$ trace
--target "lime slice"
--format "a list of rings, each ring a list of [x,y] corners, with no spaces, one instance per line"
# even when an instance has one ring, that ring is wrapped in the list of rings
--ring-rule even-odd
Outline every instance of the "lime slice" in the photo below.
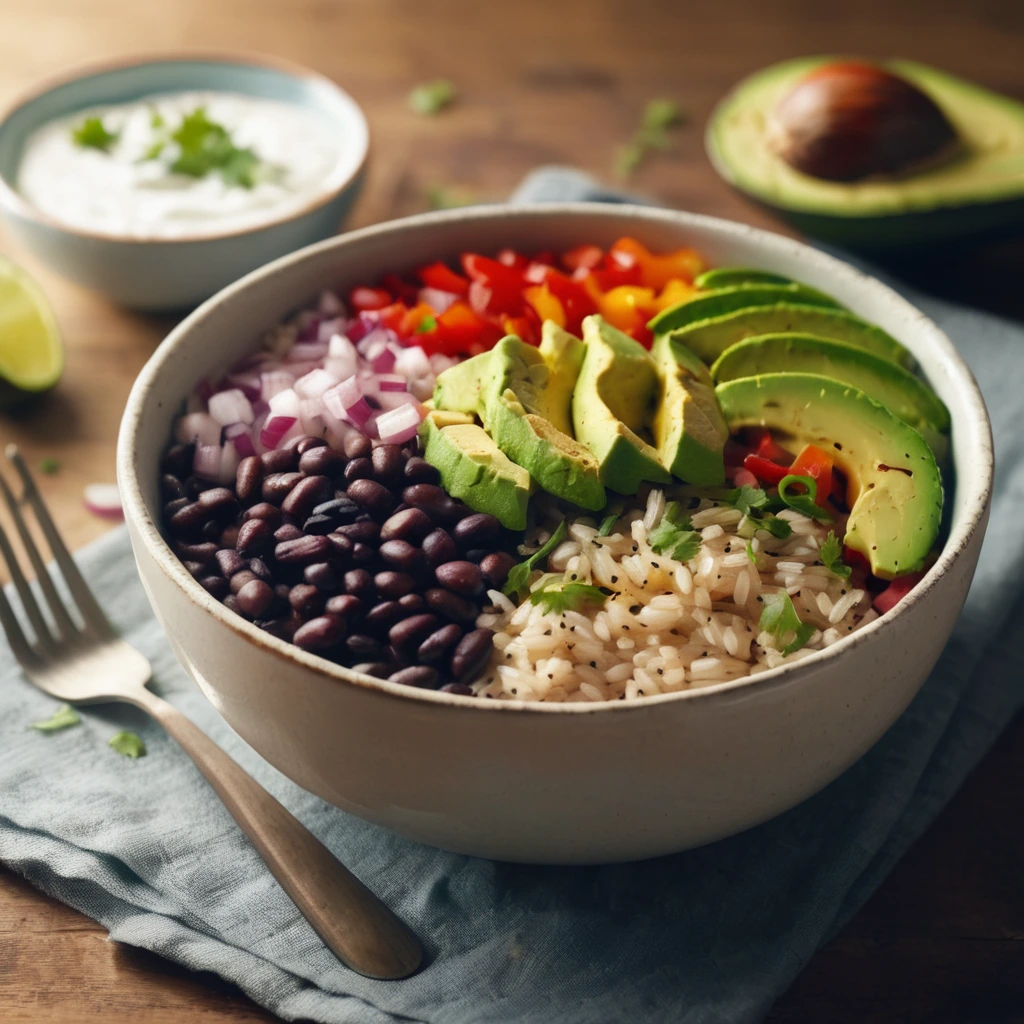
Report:
[[[10,404],[53,387],[60,378],[64,365],[64,353],[57,322],[46,298],[36,282],[11,262],[0,257],[0,404]]]

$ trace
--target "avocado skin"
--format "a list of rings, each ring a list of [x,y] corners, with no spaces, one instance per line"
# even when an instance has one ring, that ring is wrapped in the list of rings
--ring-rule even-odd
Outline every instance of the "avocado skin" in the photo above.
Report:
[[[862,391],[820,375],[800,373],[774,373],[733,380],[716,386],[716,394],[731,432],[747,426],[762,426],[827,449],[847,479],[850,511],[844,543],[867,558],[875,576],[887,579],[922,568],[938,537],[943,501],[942,480],[934,455],[920,434]]]
[[[745,267],[718,267],[705,272],[694,280],[694,286],[700,290],[715,289],[745,284],[792,285],[797,283],[793,279],[766,271]]]

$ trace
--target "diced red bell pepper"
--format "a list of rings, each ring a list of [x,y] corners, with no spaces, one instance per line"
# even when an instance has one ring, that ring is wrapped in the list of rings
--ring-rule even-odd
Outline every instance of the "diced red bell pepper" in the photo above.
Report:
[[[537,263],[552,267],[557,267],[557,255],[552,250],[542,250],[532,256],[528,262]]]
[[[404,302],[395,302],[384,307],[379,310],[379,321],[382,326],[398,334],[402,334],[402,325],[405,317],[409,311]]]
[[[793,462],[793,455],[776,443],[769,429],[757,427],[747,429],[746,437],[758,456],[762,458],[788,466]]]
[[[532,284],[544,284],[561,303],[565,316],[565,329],[578,336],[581,331],[582,319],[598,311],[598,306],[585,287],[553,268],[534,263],[528,268],[525,276]]]
[[[498,262],[507,267],[517,270],[521,270],[525,269],[529,262],[525,255],[521,254],[510,248],[500,250],[496,258]]]
[[[591,244],[585,244],[576,247],[562,254],[561,261],[564,267],[569,271],[586,270],[592,270],[600,265],[604,257],[604,252],[599,246]]]
[[[503,327],[506,334],[513,335],[528,344],[539,345],[540,338],[533,321],[526,315],[519,317],[506,317],[503,321]]]
[[[816,445],[808,444],[799,453],[790,468],[789,472],[795,475],[810,477],[815,480],[817,486],[815,503],[820,507],[826,507],[832,490],[832,473],[833,461],[830,455]]]
[[[789,475],[792,470],[757,454],[750,454],[743,459],[743,466],[762,482],[776,487],[785,476]]]
[[[469,354],[489,348],[504,335],[501,326],[479,316],[465,300],[458,300],[443,313],[438,316],[435,330],[416,335],[416,341],[430,354],[438,352],[449,355],[460,355]]]
[[[875,596],[873,602],[873,607],[880,615],[890,610],[916,586],[924,576],[924,572],[916,572],[902,575],[895,578],[888,585],[885,590]]]
[[[690,283],[703,268],[703,264],[698,254],[692,249],[682,249],[662,255],[653,255],[641,242],[629,237],[625,237],[616,241],[609,250],[609,259],[617,265],[624,268],[639,265],[642,276],[642,285],[661,291],[671,279],[679,279]]]
[[[463,254],[462,265],[471,280],[469,291],[470,304],[479,314],[506,315],[519,315],[523,305],[522,289],[523,283],[521,272],[496,261],[476,254]]]
[[[441,261],[438,261],[420,268],[417,273],[421,281],[427,287],[459,295],[467,295],[469,288],[469,280],[454,271]]]
[[[381,309],[392,303],[392,296],[386,289],[360,286],[353,289],[349,294],[348,302],[351,309],[358,313],[368,311]]]
[[[382,279],[382,286],[386,289],[398,300],[409,306],[415,305],[417,301],[418,289],[416,285],[403,279],[393,272],[384,275]]]
[[[414,335],[424,322],[429,324],[431,319],[436,320],[436,314],[432,307],[422,302],[415,305],[404,314],[397,332],[402,338]]]

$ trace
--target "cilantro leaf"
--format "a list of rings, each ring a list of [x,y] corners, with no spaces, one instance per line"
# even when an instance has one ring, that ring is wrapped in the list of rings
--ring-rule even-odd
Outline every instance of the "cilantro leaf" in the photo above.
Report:
[[[686,119],[684,111],[674,100],[661,98],[651,100],[646,104],[642,121],[642,128],[648,132],[663,132],[667,129],[683,123]]]
[[[61,469],[60,461],[52,457],[45,457],[40,461],[39,468],[41,472],[47,475],[54,475]]]
[[[131,732],[121,731],[110,738],[108,745],[117,752],[125,756],[136,759],[146,754],[145,745],[139,736]]]
[[[232,140],[230,134],[224,126],[209,119],[203,106],[184,116],[180,125],[169,137],[179,146],[179,154],[169,167],[172,172],[199,178],[217,170],[227,184],[251,189],[256,183],[255,172],[262,162],[251,148],[239,149]]]
[[[562,520],[548,541],[538,551],[511,568],[502,592],[507,596],[516,596],[528,589],[530,574],[537,563],[548,556],[563,540],[567,531],[566,521]]]
[[[79,715],[70,705],[64,704],[57,709],[50,718],[38,722],[32,723],[31,728],[44,733],[55,732],[78,724],[81,720]]]
[[[745,546],[746,554],[750,562],[757,566],[757,556],[753,549],[752,543],[752,539],[748,539]]]
[[[835,519],[828,511],[816,504],[817,490],[817,484],[813,477],[791,474],[782,478],[778,485],[779,498],[789,507],[819,522],[830,522]],[[792,492],[791,488],[797,485],[802,485],[807,493]]]
[[[120,133],[112,133],[106,129],[100,117],[88,117],[72,129],[72,138],[75,144],[84,148],[93,148],[105,153],[109,152],[120,137]]]
[[[648,535],[648,543],[657,554],[668,554],[677,561],[687,562],[694,558],[701,548],[702,540],[700,533],[692,529],[690,517],[682,508],[679,502],[669,502],[660,522]]]
[[[616,164],[616,174],[622,178],[627,178],[638,168],[651,149],[670,150],[672,145],[669,130],[685,122],[686,118],[682,109],[675,101],[667,99],[652,99],[646,104],[639,127],[630,141],[619,149]]]
[[[453,209],[471,205],[476,201],[467,189],[451,188],[439,185],[434,185],[429,187],[426,194],[428,206],[431,210]]]
[[[782,655],[787,656],[802,648],[808,641],[815,631],[814,624],[801,622],[798,616],[788,593],[763,594],[763,608],[759,623],[760,631],[769,633],[773,638],[777,646],[782,644],[787,637],[792,635],[794,639],[780,648]]]
[[[744,515],[749,516],[752,511],[763,509],[767,503],[768,497],[764,490],[746,485],[729,492],[724,499],[726,503],[731,505]]]
[[[598,530],[598,535],[603,537],[611,535],[619,517],[613,514],[603,519]]]
[[[435,316],[428,314],[422,318],[415,330],[417,334],[430,332],[437,329],[438,323]]]
[[[842,562],[842,545],[834,531],[830,530],[828,536],[822,544],[820,550],[821,561],[835,575],[843,579],[850,579],[852,568]]]
[[[409,94],[408,103],[411,110],[416,113],[423,115],[432,116],[436,115],[453,103],[457,94],[454,84],[449,79],[437,79],[417,85]]]
[[[563,614],[567,611],[576,611],[588,604],[603,605],[609,595],[593,585],[578,583],[563,584],[536,590],[531,595],[530,600],[533,605],[542,605],[545,613]]]

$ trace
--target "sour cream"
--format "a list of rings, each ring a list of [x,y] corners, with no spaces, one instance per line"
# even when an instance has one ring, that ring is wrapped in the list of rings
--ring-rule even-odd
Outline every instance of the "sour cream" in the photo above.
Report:
[[[152,96],[130,103],[88,109],[43,125],[26,142],[18,172],[17,187],[22,196],[42,213],[66,226],[98,234],[143,239],[206,237],[249,229],[290,215],[341,184],[348,164],[336,126],[326,117],[294,105],[239,94],[215,92],[184,92]],[[161,131],[172,131],[200,106],[208,118],[227,129],[235,147],[253,150],[266,171],[252,188],[227,183],[215,169],[200,179],[168,170],[177,148],[170,142],[159,159],[145,159]],[[100,118],[105,130],[119,137],[107,152],[78,145],[72,133],[86,118]]]

